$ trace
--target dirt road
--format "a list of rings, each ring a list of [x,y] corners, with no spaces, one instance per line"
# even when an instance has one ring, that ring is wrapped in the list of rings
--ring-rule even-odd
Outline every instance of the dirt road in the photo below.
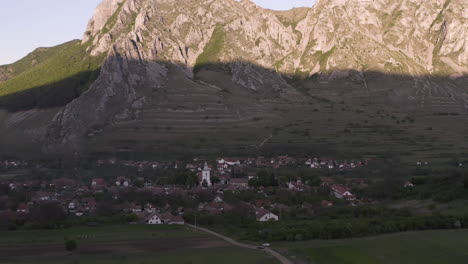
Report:
[[[208,233],[222,239],[227,242],[233,245],[244,248],[253,249],[257,249],[257,247],[253,245],[242,243],[241,243],[223,235],[205,228],[200,227],[192,225],[186,224],[186,225],[198,230]],[[294,264],[293,262],[279,253],[270,248],[265,248],[263,250],[277,259],[280,263],[285,264]]]

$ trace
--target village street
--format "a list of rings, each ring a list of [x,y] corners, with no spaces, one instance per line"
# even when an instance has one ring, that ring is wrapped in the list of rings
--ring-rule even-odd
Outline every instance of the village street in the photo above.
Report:
[[[239,247],[257,250],[257,246],[241,243],[223,235],[205,228],[188,224],[186,224],[186,225],[198,230],[205,232],[220,238],[231,244]],[[264,251],[276,258],[280,263],[285,264],[294,264],[293,262],[279,253],[270,248],[266,247]]]

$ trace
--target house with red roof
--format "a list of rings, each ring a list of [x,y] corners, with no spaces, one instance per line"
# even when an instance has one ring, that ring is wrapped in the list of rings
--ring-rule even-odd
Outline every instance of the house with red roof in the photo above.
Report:
[[[349,188],[343,185],[339,184],[335,184],[331,186],[331,190],[333,194],[336,198],[341,199],[349,200],[351,201],[356,199],[354,195],[351,193]]]
[[[29,207],[28,205],[24,203],[20,203],[17,208],[16,212],[21,213],[25,213],[25,214],[29,213],[30,209],[29,211]]]

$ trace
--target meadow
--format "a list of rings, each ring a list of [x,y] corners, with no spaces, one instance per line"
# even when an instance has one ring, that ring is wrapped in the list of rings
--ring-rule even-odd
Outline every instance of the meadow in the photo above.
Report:
[[[55,230],[7,231],[0,233],[0,263],[6,264],[53,263],[66,263],[75,264],[79,263],[96,264],[119,263],[126,264],[159,263],[190,264],[205,263],[236,263],[240,260],[247,264],[259,264],[276,263],[273,259],[260,251],[237,248],[215,237],[181,226],[120,225],[122,226],[74,227],[69,229]],[[77,240],[78,248],[72,252],[66,251],[64,241],[70,239]]]
[[[394,263],[403,264],[410,264],[419,263],[432,264],[449,263],[453,264],[462,263],[468,263],[468,252],[466,249],[468,245],[468,230],[454,230],[450,231],[442,230],[430,231],[402,233],[372,237],[355,239],[322,241],[318,240],[301,242],[285,243],[276,244],[275,247],[288,251],[290,256],[300,259],[305,263],[324,264],[388,264]]]

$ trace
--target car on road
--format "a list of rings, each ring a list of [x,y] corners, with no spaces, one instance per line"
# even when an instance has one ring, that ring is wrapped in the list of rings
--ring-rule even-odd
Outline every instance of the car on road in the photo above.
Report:
[[[265,247],[269,247],[272,245],[269,243],[263,243],[262,246]]]

